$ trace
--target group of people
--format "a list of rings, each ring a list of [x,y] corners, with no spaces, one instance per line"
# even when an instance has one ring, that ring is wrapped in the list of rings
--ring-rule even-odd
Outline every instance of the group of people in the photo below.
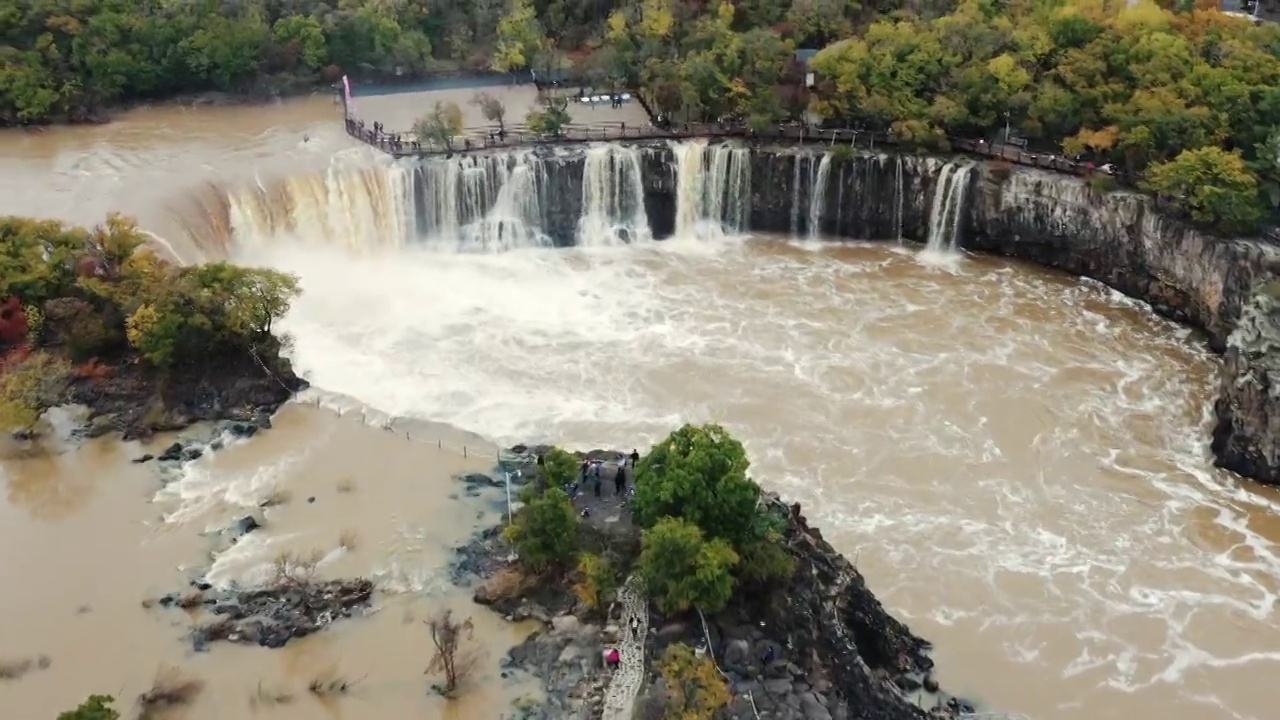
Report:
[[[345,123],[348,134],[373,146],[393,153],[414,152],[420,151],[421,147],[419,140],[410,141],[403,139],[400,135],[387,133],[381,122],[375,122],[369,127],[364,120],[347,117]]]
[[[584,459],[580,466],[579,488],[584,488],[591,484],[594,497],[601,497],[603,460],[595,459]],[[625,460],[630,460],[630,470],[634,472],[635,465],[639,459],[639,453],[634,449],[632,454],[617,465],[614,477],[615,496],[625,497],[627,489],[627,482],[628,464]]]

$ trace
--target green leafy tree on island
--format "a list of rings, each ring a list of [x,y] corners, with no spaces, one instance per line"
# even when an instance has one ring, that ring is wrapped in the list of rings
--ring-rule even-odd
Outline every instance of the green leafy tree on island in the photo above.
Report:
[[[537,573],[562,567],[572,560],[578,548],[579,517],[567,494],[558,487],[551,487],[540,493],[527,490],[524,496],[525,505],[516,512],[512,522],[503,532],[503,537],[516,549],[522,563]]]
[[[753,537],[760,496],[760,487],[746,475],[749,465],[744,447],[717,423],[698,426],[686,424],[655,445],[639,462],[636,469],[636,492],[631,511],[638,525],[645,528],[654,527],[662,518],[675,517],[691,522],[712,538],[722,538],[736,546]]]
[[[636,569],[644,579],[650,596],[660,611],[666,614],[675,614],[696,607],[706,612],[715,612],[723,608],[731,598],[734,586],[733,570],[739,559],[729,543],[719,538],[707,539],[697,525],[682,519],[666,516],[643,533],[641,554]]]

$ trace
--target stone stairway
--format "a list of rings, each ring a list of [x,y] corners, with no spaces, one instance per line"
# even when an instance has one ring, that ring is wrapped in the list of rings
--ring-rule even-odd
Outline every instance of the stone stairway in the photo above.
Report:
[[[606,691],[603,705],[602,720],[630,720],[636,698],[644,682],[645,674],[644,649],[647,634],[648,606],[647,596],[641,580],[633,574],[621,587],[618,594],[623,609],[619,627],[620,667],[616,670]],[[633,617],[640,620],[639,633],[633,636],[630,626]]]

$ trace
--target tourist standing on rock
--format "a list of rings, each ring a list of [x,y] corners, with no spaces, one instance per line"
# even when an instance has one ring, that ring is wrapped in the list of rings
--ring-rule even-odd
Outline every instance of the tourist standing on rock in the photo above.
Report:
[[[638,617],[633,616],[630,622],[630,626],[633,638],[634,640],[639,640],[640,621]]]
[[[631,466],[634,469],[640,458],[640,453],[639,455],[638,450],[633,448],[633,451],[630,456]]]
[[[615,479],[615,494],[620,497],[625,495],[626,481],[626,469],[625,464],[619,464],[616,470]]]

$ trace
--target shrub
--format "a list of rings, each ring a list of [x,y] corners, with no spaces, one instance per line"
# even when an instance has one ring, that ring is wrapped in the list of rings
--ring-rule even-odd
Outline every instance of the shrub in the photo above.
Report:
[[[1089,175],[1088,180],[1089,187],[1096,193],[1103,194],[1113,191],[1117,188],[1117,183],[1114,177],[1109,174],[1100,172],[1096,172]]]
[[[719,709],[725,707],[732,698],[726,681],[719,673],[709,657],[698,657],[687,644],[678,643],[667,646],[659,660],[659,671],[666,683],[668,694],[666,701],[666,717],[674,717],[683,720],[710,720]]]
[[[645,581],[656,606],[665,614],[676,614],[695,606],[707,612],[716,612],[726,605],[732,594],[734,583],[732,570],[738,561],[738,556],[730,545],[722,539],[707,540],[698,526],[678,518],[663,518],[643,534],[642,547],[637,569]]]
[[[612,597],[618,586],[618,571],[607,558],[591,553],[582,553],[578,555],[577,580],[574,586],[574,593],[589,607],[595,609],[603,607]]]
[[[578,545],[579,518],[568,496],[558,487],[553,486],[528,498],[525,505],[515,515],[512,522],[504,531],[504,538],[514,546],[524,564],[534,571],[539,572],[561,565],[573,557]]]
[[[124,342],[125,337],[120,326],[118,315],[114,318],[82,299],[73,297],[62,297],[47,301],[44,306],[43,339],[47,344],[65,347],[74,361],[81,361],[102,354],[118,347]]]
[[[101,695],[92,695],[75,709],[58,714],[57,720],[119,720],[120,714],[110,706],[114,701],[113,696]]]
[[[59,403],[62,399],[74,369],[66,360],[42,351],[36,351],[20,361],[10,361],[9,365],[0,369],[0,430],[26,430],[34,425],[44,410]]]
[[[572,483],[579,474],[580,460],[572,454],[558,447],[553,447],[542,455],[542,471],[544,475],[543,480],[548,487],[560,487]]]
[[[830,152],[831,157],[834,162],[842,163],[852,160],[855,154],[853,149],[850,145],[838,144],[833,146]]]

